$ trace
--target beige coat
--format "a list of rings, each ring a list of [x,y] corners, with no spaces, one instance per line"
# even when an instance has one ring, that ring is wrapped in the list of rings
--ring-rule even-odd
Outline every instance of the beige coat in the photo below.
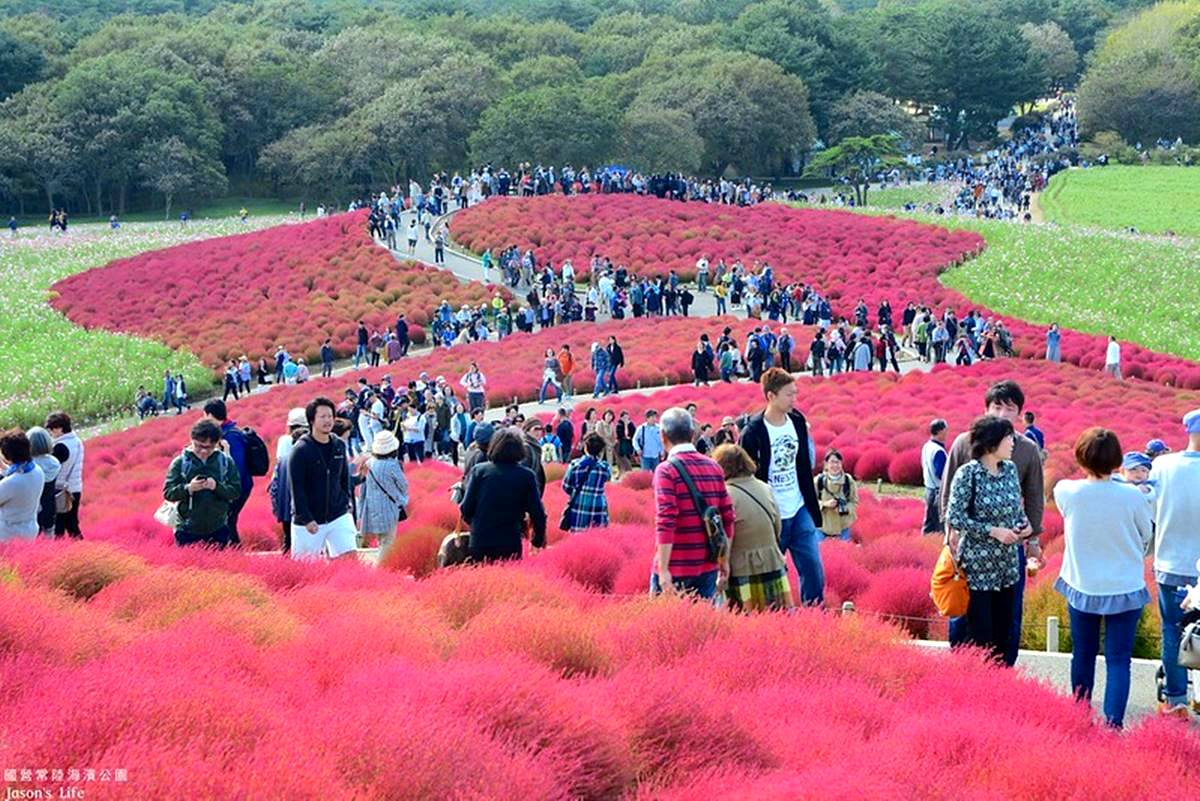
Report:
[[[734,506],[735,518],[734,534],[730,555],[730,576],[743,577],[768,573],[785,568],[786,563],[778,545],[781,528],[779,513],[770,489],[765,483],[752,476],[744,476],[731,479],[726,482]]]
[[[857,482],[847,473],[843,472],[840,480],[833,484],[828,474],[822,474],[818,487],[822,482],[825,486],[818,493],[818,501],[821,507],[823,522],[820,530],[828,536],[839,536],[843,530],[848,529],[856,520],[859,497]],[[838,514],[836,500],[847,497],[842,486],[842,481],[849,481],[847,509],[847,514]]]

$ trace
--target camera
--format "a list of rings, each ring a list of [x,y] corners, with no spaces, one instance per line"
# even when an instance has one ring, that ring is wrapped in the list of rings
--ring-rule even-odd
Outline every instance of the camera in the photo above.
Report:
[[[839,497],[836,501],[836,507],[838,515],[846,515],[848,512],[848,505],[846,500]]]

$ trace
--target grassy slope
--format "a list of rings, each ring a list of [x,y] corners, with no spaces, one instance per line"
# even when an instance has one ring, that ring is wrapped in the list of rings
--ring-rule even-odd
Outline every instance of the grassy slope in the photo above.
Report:
[[[1161,233],[1170,230],[1183,235],[1200,235],[1200,169],[1184,167],[1115,165],[1110,167],[1071,170],[1057,174],[1039,200],[1047,220],[1062,224],[1090,225],[1123,230],[1131,226],[1144,233]]]
[[[194,223],[185,229],[176,223],[127,224],[118,232],[110,232],[105,224],[72,226],[68,236],[52,236],[41,228],[21,228],[16,239],[0,238],[0,342],[6,343],[0,350],[0,427],[38,423],[50,409],[63,408],[84,420],[108,415],[130,404],[138,384],[145,383],[150,391],[160,391],[163,369],[182,370],[196,389],[211,381],[211,372],[189,354],[172,351],[164,345],[116,333],[82,330],[47,305],[48,288],[63,277],[104,265],[112,260],[186,241],[241,232],[248,227],[229,219]],[[252,217],[249,228],[280,223],[283,218]]]
[[[944,283],[996,311],[1036,323],[1057,322],[1066,327],[1102,335],[1112,334],[1156,350],[1200,361],[1200,286],[1193,279],[1200,256],[1200,242],[1188,239],[1171,239],[1129,235],[1093,229],[1026,226],[1012,223],[939,218],[930,222],[977,231],[985,237],[989,246],[980,257],[941,276]]]
[[[941,275],[941,280],[967,297],[998,312],[1037,324],[1056,322],[1068,328],[1103,335],[1112,334],[1155,350],[1200,362],[1200,285],[1194,280],[1196,265],[1200,263],[1200,239],[1135,235],[1080,226],[1045,226],[916,213],[874,212],[866,208],[858,213],[885,213],[955,229],[968,229],[982,234],[989,245],[981,256]]]

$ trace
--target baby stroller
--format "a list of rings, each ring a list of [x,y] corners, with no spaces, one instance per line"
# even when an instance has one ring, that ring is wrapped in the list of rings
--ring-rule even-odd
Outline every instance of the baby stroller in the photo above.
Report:
[[[1165,690],[1166,684],[1164,667],[1160,664],[1157,669],[1155,677],[1156,687],[1156,698],[1159,703],[1163,703],[1166,699]],[[1194,712],[1200,713],[1200,701],[1193,690],[1194,684],[1192,676],[1193,670],[1187,670],[1188,683],[1188,696],[1193,699],[1190,706]],[[1200,621],[1200,610],[1190,610],[1184,613],[1181,626],[1185,627],[1192,623]]]

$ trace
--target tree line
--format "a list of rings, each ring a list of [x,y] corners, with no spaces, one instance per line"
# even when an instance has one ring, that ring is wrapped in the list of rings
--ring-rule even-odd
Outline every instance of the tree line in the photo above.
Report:
[[[1111,48],[1103,33],[1135,12],[1136,0],[885,0],[385,0],[98,0],[0,0],[0,206],[20,213],[49,206],[97,215],[221,195],[233,189],[250,194],[319,192],[321,199],[345,200],[365,190],[485,163],[628,164],[648,172],[799,174],[813,152],[847,138],[893,133],[908,151],[917,150],[935,130],[945,152],[995,136],[995,122],[1057,88],[1072,87],[1096,45]]]

